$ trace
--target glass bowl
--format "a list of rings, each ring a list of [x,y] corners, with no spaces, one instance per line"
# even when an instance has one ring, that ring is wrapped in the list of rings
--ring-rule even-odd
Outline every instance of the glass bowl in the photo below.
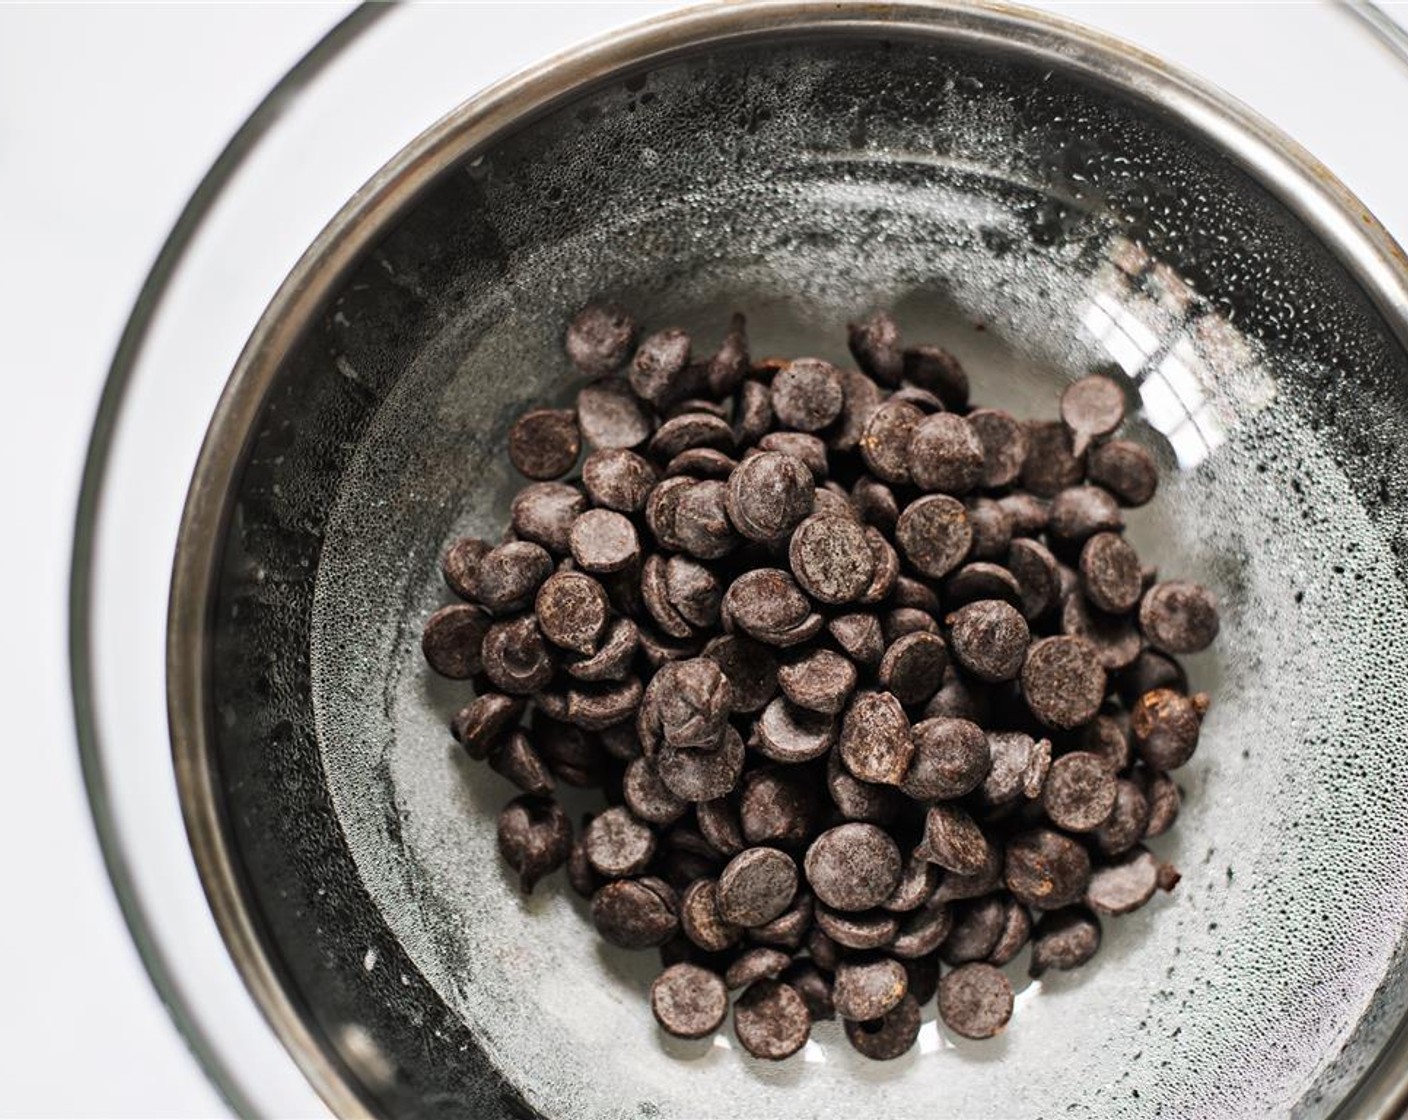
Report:
[[[341,211],[299,262],[250,337],[207,431],[180,530],[170,604],[167,684],[176,779],[200,876],[237,968],[300,1067],[336,1111],[499,1116],[797,1116],[880,1107],[888,1115],[1309,1115],[1389,1108],[1403,1086],[1394,1034],[1403,1018],[1408,774],[1398,760],[1408,613],[1403,588],[1408,287],[1401,251],[1331,176],[1276,132],[1185,76],[1085,30],[1002,7],[753,3],[679,14],[555,59],[469,102],[413,141]],[[909,338],[943,343],[966,363],[977,399],[1028,416],[1050,414],[1062,384],[1096,367],[1118,375],[1140,407],[1129,429],[1161,457],[1161,496],[1129,524],[1145,558],[1216,589],[1225,607],[1217,650],[1190,660],[1193,683],[1215,697],[1198,756],[1180,774],[1185,810],[1155,849],[1185,871],[1177,893],[1107,927],[1103,952],[1082,972],[1019,982],[1018,1012],[1000,1040],[969,1044],[926,1017],[919,1047],[900,1062],[866,1063],[825,1023],[799,1057],[773,1067],[747,1059],[724,1033],[705,1046],[665,1041],[648,1014],[649,960],[601,947],[560,876],[523,900],[494,854],[494,817],[508,785],[463,758],[444,728],[467,693],[423,670],[417,637],[426,615],[445,599],[437,557],[456,535],[498,535],[514,484],[502,454],[508,423],[529,403],[570,399],[560,326],[577,306],[603,296],[715,340],[735,307],[747,311],[754,350],[846,356],[838,325],[878,304],[894,308]]]

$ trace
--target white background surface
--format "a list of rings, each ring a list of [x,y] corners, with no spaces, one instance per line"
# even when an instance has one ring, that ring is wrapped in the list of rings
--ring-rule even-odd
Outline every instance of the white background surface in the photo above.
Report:
[[[180,208],[221,147],[273,82],[348,8],[345,4],[249,5],[0,7],[0,323],[5,341],[0,373],[8,397],[0,413],[0,473],[8,547],[1,548],[0,698],[3,702],[5,778],[0,784],[0,882],[6,892],[0,931],[0,1115],[208,1117],[225,1111],[185,1049],[146,979],[110,892],[87,813],[69,711],[65,611],[74,501],[92,415],[111,354],[141,281]],[[1395,123],[1408,99],[1408,68],[1375,54],[1376,64],[1336,74],[1320,46],[1348,17],[1327,3],[1300,4],[1043,4],[1131,38],[1201,72],[1286,128],[1346,181],[1404,243],[1408,241],[1408,156]],[[496,79],[547,19],[576,38],[660,8],[660,4],[483,4],[483,40],[465,58],[465,93]],[[1357,113],[1322,95],[1316,75],[1351,93]]]

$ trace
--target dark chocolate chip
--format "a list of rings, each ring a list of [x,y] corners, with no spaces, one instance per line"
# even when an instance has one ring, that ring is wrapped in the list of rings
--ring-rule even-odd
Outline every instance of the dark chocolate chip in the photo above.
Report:
[[[1091,644],[1082,638],[1067,636],[1040,639],[1029,647],[1021,672],[1022,691],[1029,709],[1045,725],[1064,730],[1074,729],[1094,718],[1104,697],[1106,675]]]
[[[992,965],[975,961],[957,968],[941,978],[938,994],[938,1013],[948,1029],[963,1037],[978,1040],[992,1038],[1006,1027],[1013,1009],[1013,992],[1007,977]]]
[[[591,902],[592,920],[601,936],[611,944],[627,949],[644,949],[661,945],[670,940],[678,931],[678,899],[675,891],[664,881],[651,877],[639,879],[621,879],[606,883],[593,896]]]
[[[1168,654],[1190,654],[1206,649],[1217,636],[1220,626],[1217,600],[1207,589],[1193,582],[1182,580],[1173,580],[1155,584],[1145,593],[1139,607],[1139,625],[1149,642]]]
[[[435,672],[452,679],[468,679],[483,670],[482,647],[493,620],[488,613],[475,605],[456,603],[441,608],[433,613],[427,621],[422,634],[421,648],[426,661]]]
[[[933,718],[915,724],[912,730],[915,752],[912,763],[900,787],[903,792],[917,801],[949,800],[964,796],[982,785],[992,765],[988,738],[979,726],[965,719]]]
[[[755,847],[746,849],[728,863],[719,877],[717,897],[720,916],[727,922],[744,927],[761,925],[771,921],[788,909],[796,893],[798,882],[796,865],[790,856],[775,848]]]
[[[964,418],[952,413],[943,412],[929,415],[915,427],[908,447],[907,460],[911,481],[922,490],[955,495],[965,494],[978,484],[984,472],[984,449],[977,434]]]
[[[551,799],[526,795],[511,800],[499,814],[497,829],[498,848],[503,858],[518,875],[522,891],[527,895],[543,876],[564,864],[572,848],[572,832],[570,822],[560,806]]]
[[[946,495],[934,494],[923,497],[908,505],[900,515],[896,527],[896,541],[905,558],[919,573],[932,579],[942,578],[962,563],[969,553],[973,535],[965,507],[956,499]]]
[[[721,1026],[727,1014],[728,998],[725,984],[716,973],[691,963],[678,963],[669,967],[656,978],[651,987],[651,1004],[656,1020],[667,1033],[684,1039],[699,1039],[711,1034]]]
[[[1035,979],[1051,969],[1064,970],[1074,969],[1087,962],[1099,949],[1101,938],[1101,929],[1098,920],[1087,910],[1074,906],[1046,914],[1035,928],[1032,943],[1032,956],[1029,972]]]
[[[1007,887],[1018,900],[1036,909],[1051,910],[1072,904],[1082,897],[1091,875],[1090,857],[1085,848],[1076,841],[1050,829],[1035,829],[1012,838],[1007,845],[1004,874]]]
[[[627,310],[616,304],[593,304],[585,307],[574,316],[566,330],[565,349],[570,360],[580,373],[589,377],[602,377],[620,368],[629,356],[636,337],[636,322]]]
[[[734,1030],[740,1043],[752,1056],[766,1060],[783,1060],[804,1047],[810,1033],[811,1019],[804,1000],[793,988],[777,980],[762,980],[749,987],[738,1000],[734,1009]]]

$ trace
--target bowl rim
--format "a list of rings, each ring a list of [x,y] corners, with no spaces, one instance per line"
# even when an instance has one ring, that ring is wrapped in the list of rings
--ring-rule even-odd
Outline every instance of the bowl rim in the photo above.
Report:
[[[1369,297],[1401,344],[1408,348],[1408,256],[1354,195],[1305,149],[1223,91],[1117,38],[1061,18],[990,0],[914,0],[886,5],[808,0],[736,0],[670,12],[551,56],[465,100],[400,151],[340,209],[302,256],[260,318],[232,371],[207,430],[187,497],[172,574],[167,627],[167,695],[176,782],[194,859],[218,928],[242,977],[275,1033],[328,1107],[337,1115],[366,1115],[368,1103],[286,993],[246,903],[223,815],[206,724],[210,595],[228,514],[229,490],[243,459],[246,439],[284,355],[364,249],[451,164],[493,143],[583,90],[619,75],[708,49],[778,36],[896,35],[1002,49],[1114,88],[1154,105],[1215,146],[1261,183],[1323,242]],[[1402,1024],[1335,1114],[1394,1117],[1408,1107],[1408,1024]],[[73,633],[75,690],[81,740],[94,737],[82,711],[85,692],[83,555],[81,543],[75,554]],[[101,467],[100,433],[96,432],[83,492],[92,501]],[[371,19],[362,8],[334,31],[353,38]]]

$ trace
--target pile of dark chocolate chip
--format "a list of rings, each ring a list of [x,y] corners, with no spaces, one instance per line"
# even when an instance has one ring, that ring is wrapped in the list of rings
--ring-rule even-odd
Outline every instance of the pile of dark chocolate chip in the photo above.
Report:
[[[1099,948],[1102,918],[1134,911],[1179,877],[1141,844],[1174,824],[1181,796],[1169,774],[1194,754],[1208,697],[1191,693],[1176,656],[1206,649],[1219,630],[1215,598],[1196,583],[1159,579],[1123,537],[1124,511],[1154,497],[1157,468],[1142,445],[1114,437],[1125,417],[1125,390],[1098,374],[1067,386],[1056,421],[1020,421],[1000,410],[972,407],[962,365],[939,346],[903,346],[895,320],[882,311],[848,329],[856,370],[814,358],[752,360],[740,315],[713,354],[699,360],[685,331],[667,328],[638,341],[637,323],[619,306],[590,306],[569,324],[565,351],[583,380],[575,408],[530,410],[512,426],[507,454],[524,477],[503,543],[460,539],[443,558],[444,579],[462,601],[436,611],[424,627],[423,654],[438,673],[472,682],[476,695],[451,724],[458,743],[523,791],[499,815],[498,846],[526,890],[562,864],[603,939],[626,949],[657,949],[664,967],[650,993],[659,1026],[680,1038],[702,1038],[721,1027],[734,989],[734,1033],[757,1058],[784,1059],[805,1045],[813,1021],[840,1016],[853,1047],[872,1059],[894,1059],[913,1046],[929,999],[948,1030],[972,1040],[995,1036],[1009,1022],[1014,992],[1003,968],[1030,944],[1030,975],[1083,965]],[[553,794],[559,784],[604,790],[606,806],[575,830]]]

